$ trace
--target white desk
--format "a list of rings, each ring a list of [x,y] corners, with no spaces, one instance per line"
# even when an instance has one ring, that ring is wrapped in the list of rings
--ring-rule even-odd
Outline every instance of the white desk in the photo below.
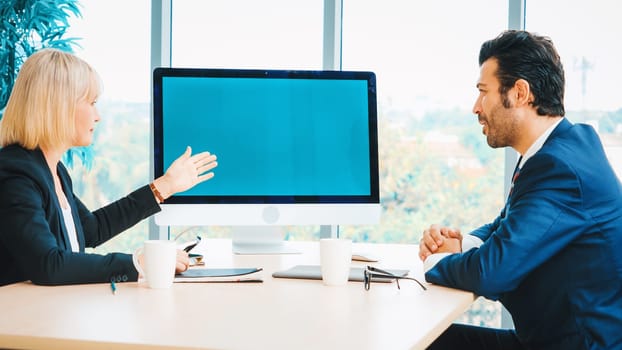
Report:
[[[300,264],[319,264],[318,242],[289,243],[303,250],[304,254],[253,256],[232,255],[229,240],[204,240],[198,248],[205,249],[208,267],[264,267],[264,283],[233,283],[215,284],[177,283],[169,290],[152,290],[142,283],[118,283],[116,296],[112,294],[109,284],[46,287],[20,283],[0,288],[0,348],[59,349],[110,349],[114,348],[157,349],[423,349],[474,301],[474,294],[432,285],[425,292],[413,281],[403,280],[399,291],[395,283],[373,283],[370,290],[366,292],[361,282],[350,282],[344,287],[325,287],[321,281],[271,278],[272,272]],[[381,258],[378,267],[411,269],[410,275],[424,281],[416,245],[374,245],[356,244],[354,249],[370,251]],[[353,262],[354,266],[366,264]]]

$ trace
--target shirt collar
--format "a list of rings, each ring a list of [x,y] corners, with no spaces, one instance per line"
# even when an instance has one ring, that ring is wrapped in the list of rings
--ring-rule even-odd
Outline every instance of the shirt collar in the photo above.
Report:
[[[532,156],[540,150],[550,135],[557,126],[564,118],[561,118],[553,124],[543,132],[529,148],[522,157],[521,161],[518,168],[522,168],[525,162]]]

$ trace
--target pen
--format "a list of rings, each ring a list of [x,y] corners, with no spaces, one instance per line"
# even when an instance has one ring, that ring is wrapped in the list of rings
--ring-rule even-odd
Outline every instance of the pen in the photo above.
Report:
[[[200,242],[201,238],[200,236],[197,236],[197,241],[194,243],[184,248],[183,250],[187,253],[195,247]]]
[[[114,279],[111,279],[110,284],[113,295],[116,295],[116,285]]]

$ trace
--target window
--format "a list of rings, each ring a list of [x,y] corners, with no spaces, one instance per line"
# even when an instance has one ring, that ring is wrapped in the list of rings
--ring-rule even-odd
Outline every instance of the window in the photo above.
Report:
[[[125,1],[121,0],[98,1],[94,0],[80,0],[82,18],[73,18],[66,37],[79,37],[81,47],[74,50],[77,55],[90,63],[101,76],[104,90],[97,103],[101,118],[96,128],[92,149],[95,154],[92,169],[87,171],[78,160],[71,172],[75,192],[92,211],[99,208],[148,183],[149,179],[150,71],[150,0]],[[144,221],[94,250],[102,253],[113,251],[131,252],[148,237],[148,222]]]
[[[172,65],[178,67],[231,68],[300,69],[321,69],[322,60],[322,32],[323,0],[301,0],[293,2],[286,0],[270,0],[264,1],[242,0],[233,1],[227,0],[204,1],[200,0],[173,0],[172,5]]]
[[[466,233],[493,219],[503,205],[503,178],[504,150],[492,150],[487,144],[476,118],[471,110],[477,96],[475,85],[479,74],[478,55],[481,44],[507,28],[508,3],[491,0],[484,0],[464,2],[448,1],[424,2],[401,1],[381,2],[364,0],[345,0],[343,8],[343,70],[370,70],[377,73],[381,201],[383,208],[381,224],[366,231],[353,227],[345,227],[346,234],[360,241],[418,243],[423,230],[429,225],[435,223],[459,228]],[[500,305],[483,300],[474,304],[469,312],[462,317],[461,321],[481,325],[500,326]]]
[[[342,70],[371,70],[377,74],[382,218],[380,226],[343,226],[340,233],[357,241],[417,243],[422,232],[430,222],[460,227],[465,233],[495,217],[503,201],[504,151],[490,149],[471,110],[477,93],[474,86],[479,73],[477,58],[481,43],[495,36],[508,27],[508,1],[480,0],[465,2],[444,0],[435,2],[343,0]],[[92,64],[102,77],[106,90],[98,103],[102,119],[96,131],[93,148],[96,155],[93,169],[89,171],[77,166],[71,171],[76,192],[91,209],[98,208],[145,184],[149,180],[150,24],[150,0],[81,1],[83,18],[73,19],[68,35],[83,38],[77,54]],[[181,67],[299,69],[322,69],[323,1],[251,0],[172,0],[171,65]],[[622,79],[622,49],[616,44],[622,25],[616,16],[618,5],[615,0],[578,1],[551,0],[546,2],[528,1],[526,8],[526,29],[550,36],[558,48],[566,69],[566,115],[571,121],[592,123],[599,131],[612,165],[622,178],[622,108],[615,83]],[[146,220],[96,251],[131,251],[147,237],[148,226]],[[498,304],[477,302],[465,319],[474,324],[498,326]],[[291,239],[307,239],[316,234],[317,226],[293,231]],[[173,235],[186,233],[183,228]]]
[[[619,2],[611,0],[581,1],[570,1],[552,0],[547,2],[529,1],[526,7],[526,29],[551,37],[558,50],[565,69],[566,83],[565,100],[566,116],[570,121],[588,123],[595,127],[600,136],[610,161],[620,179],[622,177],[622,102],[619,97],[619,83],[622,79],[622,48],[619,44],[619,35],[622,31],[622,24],[619,20]],[[565,9],[560,16],[560,8]]]

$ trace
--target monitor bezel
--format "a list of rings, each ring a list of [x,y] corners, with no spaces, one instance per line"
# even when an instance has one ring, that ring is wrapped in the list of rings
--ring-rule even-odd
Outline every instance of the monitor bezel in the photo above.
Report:
[[[299,195],[194,195],[174,195],[165,200],[164,204],[340,204],[379,204],[379,179],[376,80],[374,72],[364,71],[290,70],[230,69],[157,67],[153,72],[153,139],[154,179],[162,176],[165,171],[164,164],[162,83],[164,77],[208,77],[278,79],[300,79],[365,80],[367,84],[369,148],[370,172],[370,195],[323,195],[319,196]]]

